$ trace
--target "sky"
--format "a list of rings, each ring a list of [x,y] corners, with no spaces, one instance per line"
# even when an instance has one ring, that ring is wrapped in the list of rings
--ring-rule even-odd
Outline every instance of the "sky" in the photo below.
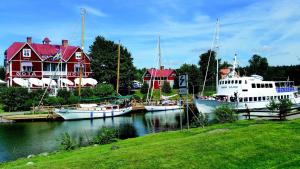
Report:
[[[162,64],[168,68],[177,68],[184,63],[193,64],[198,64],[200,54],[205,52],[211,48],[216,26],[216,19],[220,18],[219,45],[218,56],[223,61],[231,62],[236,52],[239,66],[247,66],[249,60],[255,53],[267,58],[270,65],[293,65],[300,64],[300,0],[229,0],[223,1],[201,0],[112,0],[22,0],[2,0],[0,4],[0,60],[3,60],[5,50],[15,41],[24,42],[28,36],[32,37],[34,43],[41,43],[44,37],[49,37],[53,44],[60,44],[62,39],[68,39],[70,45],[80,46],[81,26],[80,8],[85,8],[87,12],[85,22],[85,51],[89,53],[89,47],[95,39],[99,35],[116,42],[120,41],[130,52],[134,60],[134,65],[138,68],[157,66],[158,54],[157,43],[159,35],[161,40]],[[1,66],[4,63],[0,61]]]

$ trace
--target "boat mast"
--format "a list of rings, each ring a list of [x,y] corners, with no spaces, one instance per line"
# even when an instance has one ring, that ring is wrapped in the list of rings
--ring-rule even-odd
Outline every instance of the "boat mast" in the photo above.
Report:
[[[209,65],[210,65],[210,61],[212,53],[212,52],[216,47],[217,39],[218,39],[217,37],[218,33],[217,33],[219,29],[218,28],[219,23],[219,19],[217,19],[215,33],[214,33],[212,42],[209,54],[209,56],[207,64],[206,72],[205,73],[204,82],[202,87],[201,96],[203,96],[204,91],[207,77]],[[217,60],[217,68],[218,66],[218,58]],[[218,75],[218,72],[217,73]],[[217,78],[218,80],[218,77]]]
[[[162,66],[161,59],[161,55],[160,40],[160,36],[158,36],[158,50],[159,62],[159,66],[158,64],[159,68],[159,71],[163,71],[161,70]],[[162,91],[162,86],[161,73],[160,76],[159,84],[160,92],[160,98],[161,100],[161,96],[162,94],[161,95]]]
[[[84,22],[86,11],[84,8],[81,8],[80,15],[81,13],[82,20],[82,24],[81,39],[81,50],[82,48],[80,63],[79,79],[79,80],[78,96],[80,97],[81,95],[81,85],[83,73],[82,72],[83,67],[82,66],[83,63],[82,62],[84,57],[83,54],[84,50],[83,52],[84,48]]]
[[[117,79],[116,92],[119,93],[119,80],[120,72],[119,74],[120,68],[120,42],[119,40],[118,49],[118,57],[117,72]]]
[[[215,54],[217,63],[216,68],[216,93],[218,93],[218,87],[219,75],[218,77],[219,73],[219,62],[218,58],[219,46],[219,33],[220,29],[219,18],[217,20],[216,33],[216,37],[215,41],[216,45],[215,44],[216,56]]]

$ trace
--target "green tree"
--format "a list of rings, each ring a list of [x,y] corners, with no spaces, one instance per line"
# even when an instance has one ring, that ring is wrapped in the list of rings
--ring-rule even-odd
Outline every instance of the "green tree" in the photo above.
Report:
[[[215,51],[212,51],[208,50],[207,52],[202,54],[199,56],[200,60],[199,61],[200,71],[203,77],[205,77],[206,72],[208,64],[209,58],[210,56],[210,60],[207,75],[206,84],[209,85],[214,85],[215,83],[216,72],[216,68],[217,64],[216,55]],[[220,60],[219,61],[220,63]]]
[[[118,46],[113,41],[107,40],[101,36],[97,36],[94,41],[90,48],[90,57],[92,58],[91,63],[91,68],[93,72],[93,77],[101,83],[104,82],[111,84],[116,87],[117,71]],[[133,59],[131,56],[131,54],[125,47],[121,46],[120,50],[121,55],[120,60],[120,79],[121,87],[126,87],[130,85],[130,81],[134,79],[135,68],[133,64]]]
[[[165,93],[171,93],[172,91],[170,85],[170,83],[166,81],[165,80],[162,87],[162,91]]]
[[[110,96],[114,94],[114,90],[112,85],[108,84],[98,84],[94,90],[94,95],[98,97],[105,97]]]
[[[254,54],[250,60],[249,59],[249,64],[250,64],[248,69],[248,73],[251,74],[255,74],[262,75],[260,76],[266,77],[268,68],[268,63],[267,58],[259,56],[260,55]]]
[[[134,76],[134,80],[141,81],[142,81],[142,77],[146,71],[148,69],[144,68],[140,68],[142,69],[136,69],[135,72]]]
[[[144,82],[143,85],[142,85],[140,90],[142,94],[147,94],[149,86],[148,83]]]
[[[0,69],[0,79],[3,80],[5,79],[6,72],[5,67],[1,66]]]
[[[231,64],[226,61],[225,61],[221,63],[219,67],[220,69],[224,68],[228,68],[232,66],[232,64]]]
[[[188,80],[189,92],[192,93],[193,91],[193,86],[194,88],[194,93],[198,93],[199,91],[200,84],[201,84],[203,80],[200,72],[198,67],[194,64],[183,64],[180,68],[176,70],[178,76],[184,74],[188,74]],[[178,86],[178,77],[177,77],[174,83],[175,83],[174,85]]]

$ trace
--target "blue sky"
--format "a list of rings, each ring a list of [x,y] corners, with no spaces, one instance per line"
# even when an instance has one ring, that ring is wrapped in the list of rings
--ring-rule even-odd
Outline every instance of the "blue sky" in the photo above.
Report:
[[[155,66],[157,62],[157,37],[161,35],[162,62],[167,67],[177,68],[184,63],[198,64],[200,54],[210,49],[214,32],[216,19],[220,18],[221,23],[220,32],[220,45],[219,56],[223,60],[231,62],[235,52],[238,56],[238,61],[241,66],[247,65],[250,58],[253,54],[259,54],[267,58],[270,65],[291,65],[300,64],[300,0],[250,0],[246,1],[236,0],[217,1],[205,0],[154,0],[150,1],[140,0],[84,0],[80,1],[62,0],[11,0],[0,2],[0,60],[3,60],[3,52],[15,41],[25,41],[27,36],[32,36],[34,42],[39,44],[45,36],[49,37],[53,44],[60,44],[62,39],[68,39],[70,44],[80,46],[80,33],[81,29],[80,8],[84,7],[87,11],[85,33],[85,40],[86,52],[97,35],[101,35],[108,39],[121,42],[131,52],[135,64],[138,68]]]

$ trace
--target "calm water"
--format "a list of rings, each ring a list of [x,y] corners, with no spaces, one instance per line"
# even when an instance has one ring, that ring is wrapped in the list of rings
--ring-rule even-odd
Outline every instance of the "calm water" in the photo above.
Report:
[[[153,133],[161,131],[180,129],[180,116],[182,117],[184,125],[186,122],[185,113],[178,111],[168,111],[132,114],[127,116],[118,117],[102,119],[58,122],[32,122],[14,123],[10,124],[6,123],[0,123],[0,162],[12,160],[21,157],[25,157],[31,154],[36,154],[46,152],[50,152],[58,149],[59,139],[62,133],[67,132],[74,137],[84,136],[86,138],[92,138],[93,136],[101,126],[114,126],[119,128],[119,137],[122,139],[144,135],[148,133]]]

